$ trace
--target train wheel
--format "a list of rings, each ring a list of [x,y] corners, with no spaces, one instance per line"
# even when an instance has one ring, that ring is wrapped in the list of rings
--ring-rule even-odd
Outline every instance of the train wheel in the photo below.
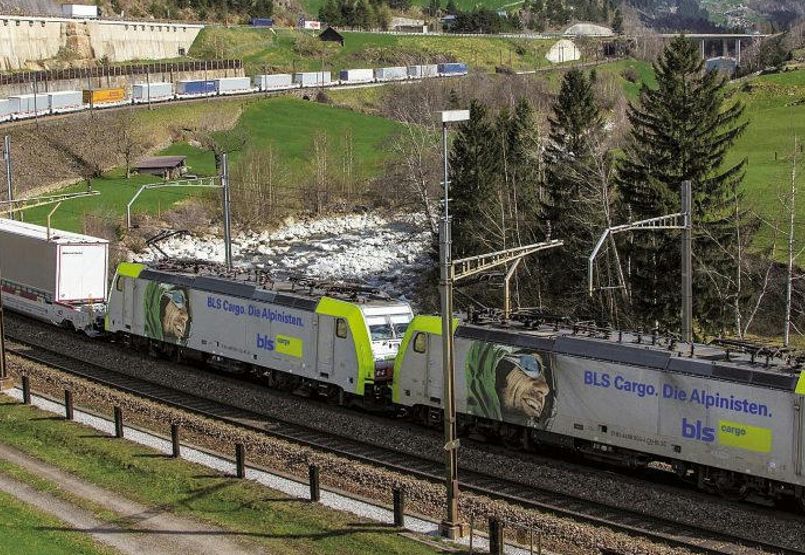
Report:
[[[344,394],[343,389],[333,386],[328,389],[326,396],[326,400],[328,404],[343,406],[344,404]]]
[[[736,501],[740,501],[746,498],[749,492],[748,486],[742,478],[730,472],[723,472],[716,475],[716,489],[721,496],[729,500]]]

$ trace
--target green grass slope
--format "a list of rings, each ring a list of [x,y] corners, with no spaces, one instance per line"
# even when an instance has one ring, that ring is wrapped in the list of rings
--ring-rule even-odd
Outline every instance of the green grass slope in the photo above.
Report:
[[[531,40],[493,37],[407,36],[351,32],[344,32],[345,47],[332,43],[323,43],[310,34],[297,31],[239,28],[207,27],[199,34],[188,55],[197,58],[239,58],[244,60],[247,73],[307,71],[323,69],[335,71],[342,69],[450,61],[463,61],[475,68],[491,69],[500,64],[510,64],[516,69],[532,69],[551,65],[544,57],[555,40]]]
[[[117,551],[103,547],[85,533],[78,531],[69,531],[67,524],[33,507],[20,502],[8,494],[0,492],[0,506],[2,506],[0,524],[0,534],[3,538],[0,547],[0,554],[53,555],[115,555]]]
[[[248,148],[264,149],[270,145],[278,157],[289,167],[298,171],[310,163],[315,139],[326,137],[329,155],[336,155],[343,151],[349,140],[355,161],[354,170],[356,178],[377,174],[386,155],[382,147],[385,140],[398,129],[398,124],[385,119],[290,97],[276,97],[265,99],[257,99],[244,103],[241,98],[232,101],[242,103],[242,111],[234,132],[248,136]],[[51,219],[54,228],[83,232],[88,216],[122,223],[127,204],[142,185],[161,181],[153,176],[134,176],[126,180],[123,169],[116,169],[93,181],[93,189],[101,192],[100,197],[90,197],[64,203]],[[215,194],[215,190],[196,188],[165,188],[143,192],[133,207],[133,212],[153,214],[168,210],[189,197],[204,194]],[[215,169],[213,155],[185,143],[177,143],[158,153],[165,155],[186,155],[190,171],[200,176],[214,175]],[[26,221],[43,225],[52,206],[26,211]],[[141,111],[146,125],[160,120],[160,110],[170,114],[171,106],[158,106],[152,112]],[[80,183],[62,190],[68,192],[85,191],[85,184]],[[233,153],[232,164],[236,166],[242,153]],[[226,102],[221,102],[221,109],[226,109]]]
[[[118,493],[127,498],[184,517],[196,518],[230,532],[233,538],[243,536],[263,547],[270,555],[332,555],[351,554],[378,555],[426,555],[438,553],[436,549],[400,536],[395,528],[362,519],[352,514],[329,509],[320,504],[294,499],[249,480],[234,480],[200,465],[164,457],[153,450],[128,441],[110,441],[87,427],[53,418],[51,414],[5,400],[0,402],[0,441],[89,482]],[[5,535],[0,553],[30,554],[39,552],[27,549],[5,551]],[[97,553],[75,550],[71,554]],[[57,554],[61,551],[42,552]]]
[[[749,125],[743,136],[738,140],[729,157],[728,163],[735,163],[745,157],[748,161],[743,190],[749,205],[766,219],[773,221],[780,213],[779,195],[790,192],[791,166],[795,136],[799,138],[800,146],[805,138],[805,70],[781,74],[757,77],[738,87],[737,97],[745,103]],[[797,214],[796,241],[799,246],[805,244],[805,199],[801,195],[796,204]],[[758,238],[757,247],[768,246],[774,235],[768,227],[764,225]],[[798,170],[800,177],[798,186],[800,191],[805,190],[805,168],[800,164]],[[801,151],[798,159],[804,159]],[[784,244],[778,244],[778,248],[784,248]],[[781,250],[777,257],[784,256]]]

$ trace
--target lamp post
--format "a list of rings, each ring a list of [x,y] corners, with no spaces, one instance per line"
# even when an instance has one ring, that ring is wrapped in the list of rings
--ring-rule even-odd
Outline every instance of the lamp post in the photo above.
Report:
[[[452,110],[439,112],[442,126],[444,185],[443,216],[440,223],[440,288],[442,320],[443,384],[443,394],[445,445],[445,480],[447,503],[447,509],[445,517],[440,524],[441,534],[451,540],[462,536],[462,528],[458,518],[458,502],[457,454],[458,446],[456,419],[455,377],[454,370],[454,350],[452,330],[453,310],[453,271],[451,255],[451,229],[449,207],[449,171],[448,164],[447,131],[449,123],[468,121],[470,114],[469,110]]]

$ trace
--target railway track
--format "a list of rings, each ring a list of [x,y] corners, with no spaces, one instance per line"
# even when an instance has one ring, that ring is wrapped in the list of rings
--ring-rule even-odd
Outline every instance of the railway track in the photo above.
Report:
[[[20,357],[125,393],[221,422],[264,434],[362,463],[387,469],[432,482],[443,482],[442,465],[438,462],[277,419],[268,417],[133,377],[52,349],[13,336],[8,338],[18,346],[9,346],[9,352]],[[589,524],[708,554],[719,555],[736,555],[751,552],[768,552],[783,555],[805,555],[805,550],[764,541],[750,540],[735,534],[726,533],[648,515],[644,513],[475,472],[462,471],[461,486],[463,490]]]
[[[383,87],[389,85],[408,84],[423,81],[423,79],[413,79],[402,81],[390,81],[371,83],[344,84],[321,87],[294,88],[263,91],[255,91],[235,94],[215,96],[204,96],[197,98],[176,98],[168,101],[130,103],[111,106],[94,108],[94,112],[100,111],[104,113],[118,112],[123,110],[138,109],[150,109],[164,105],[196,104],[210,102],[224,102],[241,98],[257,99],[271,97],[276,97],[291,94],[299,96],[312,96],[321,90],[341,90]],[[56,114],[44,114],[35,118],[31,117],[0,122],[0,129],[5,129],[35,125],[41,122],[46,122],[69,118],[81,114],[87,113],[90,109],[84,109]]]

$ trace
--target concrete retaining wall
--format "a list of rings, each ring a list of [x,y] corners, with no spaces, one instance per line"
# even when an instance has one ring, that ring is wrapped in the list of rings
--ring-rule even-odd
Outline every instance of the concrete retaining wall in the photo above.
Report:
[[[144,22],[76,20],[60,18],[9,16],[0,16],[0,70],[14,70],[26,68],[26,63],[61,57],[68,60],[85,60],[106,58],[111,62],[173,58],[187,52],[203,26],[195,24]]]

